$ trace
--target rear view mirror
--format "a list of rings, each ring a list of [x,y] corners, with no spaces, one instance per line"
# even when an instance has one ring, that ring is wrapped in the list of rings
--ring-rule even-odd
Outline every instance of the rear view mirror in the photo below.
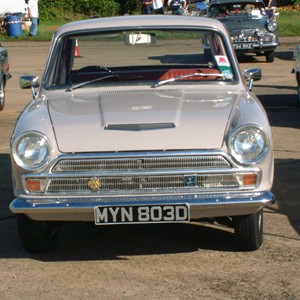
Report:
[[[125,44],[128,45],[144,45],[155,44],[156,40],[155,34],[153,33],[145,33],[139,32],[141,33],[126,33],[125,38]]]

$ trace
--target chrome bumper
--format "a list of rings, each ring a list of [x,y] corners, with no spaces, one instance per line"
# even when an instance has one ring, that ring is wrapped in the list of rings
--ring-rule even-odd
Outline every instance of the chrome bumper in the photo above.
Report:
[[[252,214],[264,206],[275,202],[274,196],[271,192],[265,191],[266,192],[244,193],[226,193],[209,195],[197,194],[165,195],[131,196],[85,198],[78,197],[68,198],[53,198],[55,197],[30,199],[24,198],[16,198],[10,205],[11,212],[25,214],[33,220],[62,221],[94,221],[94,206],[102,206],[159,205],[167,205],[187,203],[190,207],[190,211],[191,219]]]
[[[274,50],[278,47],[279,43],[278,42],[274,42],[266,43],[260,42],[260,43],[256,45],[255,44],[253,48],[235,48],[235,51],[243,52],[247,52],[264,51],[270,51]]]
[[[262,42],[259,44],[259,48],[261,49],[266,48],[273,48],[271,49],[278,47],[278,42],[274,42],[266,43]],[[257,49],[256,47],[255,49]]]

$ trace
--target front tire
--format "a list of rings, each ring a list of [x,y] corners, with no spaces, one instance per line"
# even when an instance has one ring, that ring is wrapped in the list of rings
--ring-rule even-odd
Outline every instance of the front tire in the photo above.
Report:
[[[250,251],[254,251],[260,248],[263,242],[263,208],[257,212],[253,214],[249,215],[233,217],[233,221],[235,232],[236,237],[238,243],[243,250]]]
[[[43,253],[47,252],[55,247],[57,243],[58,237],[58,232],[55,227],[53,222],[39,221],[34,221],[29,218],[23,214],[17,214],[17,220],[18,230],[22,245],[28,252],[33,253]]]
[[[265,52],[266,60],[268,62],[273,62],[275,57],[275,51],[267,51],[269,52]]]

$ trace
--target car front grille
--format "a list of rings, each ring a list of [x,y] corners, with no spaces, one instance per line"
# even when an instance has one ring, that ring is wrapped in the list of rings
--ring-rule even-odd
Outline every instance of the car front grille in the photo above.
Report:
[[[47,189],[47,193],[68,192],[94,192],[129,191],[145,191],[170,189],[168,190],[176,189],[199,188],[203,189],[214,188],[238,188],[239,185],[235,177],[231,174],[201,175],[177,175],[155,176],[143,176],[121,177],[104,177],[82,178],[76,178],[72,179],[68,178],[58,179],[51,179]],[[92,187],[92,183],[96,184],[94,188]]]
[[[209,168],[229,168],[230,166],[229,162],[222,156],[181,156],[179,157],[143,157],[121,158],[104,158],[82,159],[63,159],[56,164],[52,170],[53,173],[76,172],[96,172],[115,171],[148,170],[182,169]]]
[[[50,170],[48,175],[44,173],[24,177],[24,183],[28,193],[33,193],[49,195],[78,195],[97,194],[101,195],[126,194],[161,193],[166,193],[189,192],[236,190],[243,188],[241,176],[246,171],[239,168],[235,168],[228,159],[227,156],[219,153],[208,155],[200,151],[196,153],[182,152],[177,153],[173,152],[133,153],[128,154],[96,155],[66,155],[59,158]],[[255,183],[246,187],[247,189],[252,188],[257,184]],[[37,183],[41,190],[36,190]]]
[[[259,43],[259,37],[256,31],[252,29],[231,29],[230,31],[231,39],[233,43]]]
[[[259,39],[258,36],[246,35],[242,35],[238,36],[231,36],[231,38],[232,42],[249,43],[254,43],[252,42],[259,43]]]

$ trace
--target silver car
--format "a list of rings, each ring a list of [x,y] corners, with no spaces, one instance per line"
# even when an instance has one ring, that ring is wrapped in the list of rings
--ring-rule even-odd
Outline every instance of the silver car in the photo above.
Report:
[[[273,176],[273,157],[271,133],[267,115],[259,100],[251,92],[252,82],[261,78],[261,70],[257,68],[241,72],[227,31],[221,22],[214,19],[156,15],[158,16],[127,16],[86,20],[68,24],[58,29],[53,37],[43,77],[21,76],[20,81],[21,88],[32,88],[33,99],[20,115],[11,138],[11,152],[14,192],[16,197],[9,207],[16,214],[20,238],[26,250],[35,253],[48,251],[57,243],[60,226],[64,221],[87,221],[99,226],[118,224],[128,224],[179,223],[210,218],[233,227],[237,240],[237,246],[249,251],[259,249],[263,240],[263,207],[275,201],[271,191]]]

